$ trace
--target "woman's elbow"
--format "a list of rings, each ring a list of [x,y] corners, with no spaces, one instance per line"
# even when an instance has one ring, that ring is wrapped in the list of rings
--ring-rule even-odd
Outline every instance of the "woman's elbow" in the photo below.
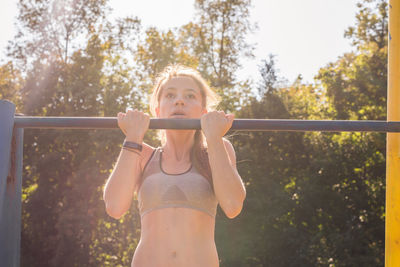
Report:
[[[118,220],[119,219],[126,213],[126,211],[110,206],[112,205],[107,205],[107,202],[105,206],[106,212],[110,217],[111,217]]]
[[[238,203],[240,204],[234,205],[230,208],[226,210],[225,211],[226,216],[231,219],[233,219],[239,215],[240,214],[243,207],[243,203]]]

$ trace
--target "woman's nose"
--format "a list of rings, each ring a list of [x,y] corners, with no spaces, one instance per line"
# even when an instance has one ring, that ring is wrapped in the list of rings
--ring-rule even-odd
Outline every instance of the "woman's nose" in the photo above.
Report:
[[[180,105],[178,104],[183,105],[184,105],[184,101],[182,97],[177,97],[175,103],[175,105]]]

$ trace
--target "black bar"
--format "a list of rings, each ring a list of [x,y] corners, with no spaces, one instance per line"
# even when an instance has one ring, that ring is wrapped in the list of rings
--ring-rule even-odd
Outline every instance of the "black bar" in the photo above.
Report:
[[[338,132],[347,131],[354,132],[400,132],[400,122],[374,121],[319,120],[288,120],[266,119],[235,119],[230,130],[249,131],[307,131]],[[14,119],[16,128],[58,128],[81,129],[103,129],[118,128],[117,117],[42,117],[16,116]],[[149,129],[201,129],[200,119],[163,119],[151,118]]]

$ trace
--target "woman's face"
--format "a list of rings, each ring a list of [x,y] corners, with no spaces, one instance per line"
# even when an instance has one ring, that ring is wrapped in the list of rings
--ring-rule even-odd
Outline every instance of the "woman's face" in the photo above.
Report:
[[[184,76],[179,77],[175,77],[169,80],[162,85],[160,98],[159,105],[156,109],[157,117],[162,118],[200,118],[204,113],[208,113],[206,109],[202,107],[202,100],[201,90],[197,84],[192,78]]]

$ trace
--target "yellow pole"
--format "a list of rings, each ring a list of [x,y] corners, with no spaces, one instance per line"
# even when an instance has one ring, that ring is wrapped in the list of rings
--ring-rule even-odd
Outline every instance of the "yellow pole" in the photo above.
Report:
[[[387,133],[387,140],[386,187],[386,215],[385,222],[386,226],[385,231],[385,267],[400,267],[400,134],[396,133]],[[387,121],[400,121],[400,0],[389,0],[389,27],[388,50],[388,83],[387,106]]]

